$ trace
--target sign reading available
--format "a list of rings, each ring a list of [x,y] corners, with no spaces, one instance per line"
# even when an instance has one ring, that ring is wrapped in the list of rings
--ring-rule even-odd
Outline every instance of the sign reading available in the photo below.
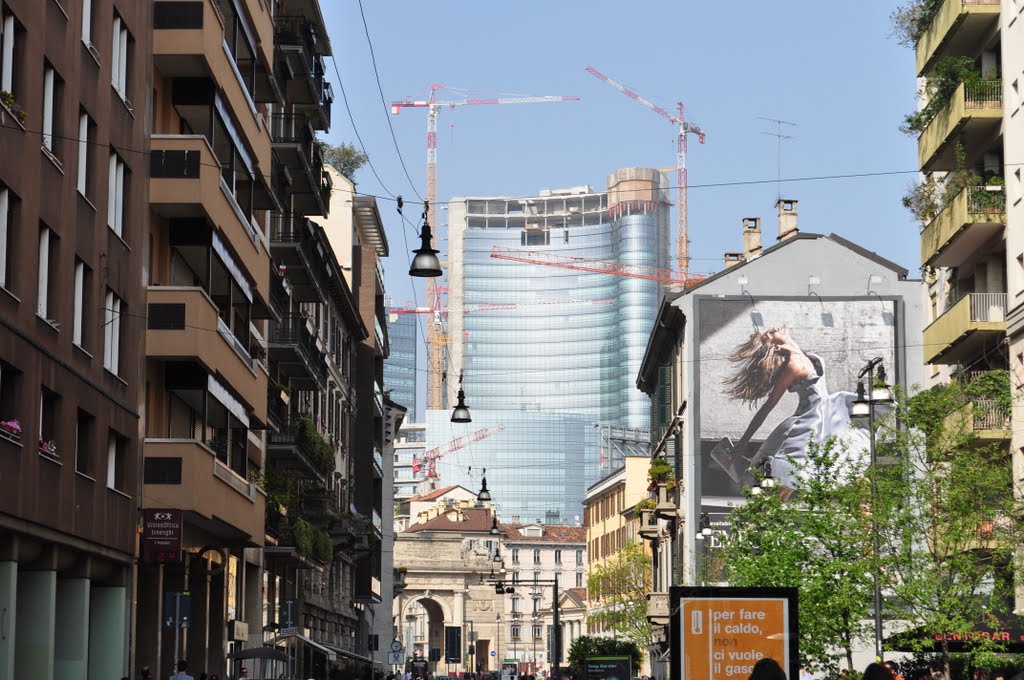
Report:
[[[703,588],[677,587],[671,589],[672,663],[671,680],[746,680],[758,659],[773,658],[792,677],[799,677],[797,610],[797,590],[785,588]]]
[[[143,521],[142,552],[143,563],[177,563],[181,561],[182,532],[181,510],[173,509],[145,509]]]

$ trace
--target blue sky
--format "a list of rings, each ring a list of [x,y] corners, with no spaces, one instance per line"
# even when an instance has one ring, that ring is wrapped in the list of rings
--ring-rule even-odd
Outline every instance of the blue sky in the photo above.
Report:
[[[691,271],[718,271],[723,252],[741,250],[741,218],[760,215],[769,244],[775,237],[775,183],[701,188],[701,184],[776,179],[776,138],[761,134],[774,128],[760,116],[797,122],[783,146],[782,175],[792,177],[914,170],[917,144],[896,129],[905,114],[914,109],[913,52],[888,38],[892,1],[827,2],[807,0],[712,2],[623,2],[563,0],[504,2],[362,0],[386,100],[426,97],[431,82],[462,89],[444,96],[577,95],[583,100],[571,103],[465,107],[442,113],[439,128],[439,199],[460,195],[531,194],[540,189],[590,184],[603,189],[607,172],[625,166],[671,167],[675,161],[675,127],[584,71],[589,64],[671,111],[682,98],[690,119],[708,131],[703,147],[692,137],[689,151]],[[782,194],[798,201],[802,231],[837,233],[918,273],[919,231],[899,201],[915,174],[783,183]],[[408,199],[416,197],[404,174],[388,128],[389,115],[381,104],[357,0],[322,0],[330,37],[354,119],[375,167],[389,190]],[[420,194],[425,194],[425,113],[420,109],[390,117],[405,164]],[[400,222],[391,202],[381,201],[392,253],[385,266],[388,289],[399,306],[413,298]],[[330,142],[356,141],[352,125],[343,105],[332,65],[327,76],[336,86]],[[387,195],[366,167],[356,177],[361,192]],[[425,300],[421,282],[416,298]]]

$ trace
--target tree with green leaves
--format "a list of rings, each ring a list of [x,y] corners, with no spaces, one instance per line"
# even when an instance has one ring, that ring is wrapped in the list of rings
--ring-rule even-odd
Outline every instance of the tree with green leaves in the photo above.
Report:
[[[723,536],[719,557],[731,586],[790,587],[799,589],[800,662],[805,667],[834,676],[838,674],[840,662],[834,651],[842,650],[845,670],[853,672],[853,647],[870,634],[869,614],[872,597],[871,519],[864,509],[870,502],[870,485],[864,476],[866,464],[848,460],[842,445],[832,438],[821,444],[812,443],[808,448],[808,458],[796,478],[796,487],[785,497],[780,493],[749,494],[746,503],[730,513],[732,531]]]
[[[990,443],[978,433],[1004,430],[1008,440],[1010,391],[1007,371],[990,371],[972,380],[958,379],[897,401],[896,413],[879,428],[879,455],[890,464],[878,466],[876,472],[879,489],[878,518],[880,538],[879,565],[886,587],[902,615],[925,634],[907,640],[924,650],[940,640],[941,659],[948,677],[951,657],[946,633],[965,634],[985,622],[998,628],[998,621],[1011,614],[1013,607],[1013,557],[1021,538],[1019,501],[1013,480],[1010,454],[998,440]],[[970,643],[976,653],[999,651],[999,644],[980,639]]]
[[[368,155],[361,151],[353,144],[345,143],[334,145],[318,140],[324,162],[331,165],[342,175],[354,183],[354,174],[369,161]]]
[[[632,640],[591,636],[581,636],[572,641],[568,654],[568,660],[574,680],[585,680],[585,666],[587,658],[604,657],[629,657],[631,661],[632,672],[636,673],[640,666],[642,659],[641,645]],[[644,647],[649,643],[649,639],[643,643]]]
[[[637,644],[640,649],[645,648],[650,643],[651,625],[647,619],[647,595],[652,589],[652,565],[650,556],[645,553],[642,545],[628,543],[626,547],[605,563],[593,568],[587,582],[588,590],[588,599],[592,602],[600,601],[601,606],[587,617],[588,624],[601,626],[623,636]]]

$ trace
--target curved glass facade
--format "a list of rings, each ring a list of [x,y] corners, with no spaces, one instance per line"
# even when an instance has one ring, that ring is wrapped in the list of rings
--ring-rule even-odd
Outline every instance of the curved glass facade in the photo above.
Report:
[[[416,398],[417,374],[417,322],[415,314],[388,314],[388,334],[390,353],[384,364],[384,389],[390,391],[390,398],[396,403],[406,407],[407,411],[405,422],[417,422]]]
[[[494,246],[541,253],[651,267],[666,267],[668,247],[668,204],[658,200],[632,200],[609,207],[609,193],[566,192],[531,198],[473,198],[449,202],[452,285],[449,294],[449,329],[454,347],[450,376],[461,368],[467,400],[473,414],[473,423],[454,434],[439,410],[435,428],[428,411],[428,447],[485,427],[480,418],[505,418],[503,432],[471,445],[474,453],[459,452],[475,469],[486,467],[501,515],[570,523],[580,512],[586,488],[604,474],[597,427],[603,425],[648,430],[650,414],[646,397],[634,387],[663,289],[657,281],[491,258]],[[476,488],[453,469],[441,468],[441,482]],[[507,469],[493,466],[510,458],[516,461]]]

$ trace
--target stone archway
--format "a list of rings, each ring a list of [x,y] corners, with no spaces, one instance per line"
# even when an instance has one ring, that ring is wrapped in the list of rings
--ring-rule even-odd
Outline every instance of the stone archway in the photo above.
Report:
[[[433,674],[440,674],[438,669],[444,667],[443,657],[444,651],[444,633],[446,622],[450,626],[454,621],[449,603],[438,597],[426,593],[410,600],[403,609],[402,628],[405,638],[409,640],[407,651],[409,658],[419,658],[429,660],[428,667]]]

